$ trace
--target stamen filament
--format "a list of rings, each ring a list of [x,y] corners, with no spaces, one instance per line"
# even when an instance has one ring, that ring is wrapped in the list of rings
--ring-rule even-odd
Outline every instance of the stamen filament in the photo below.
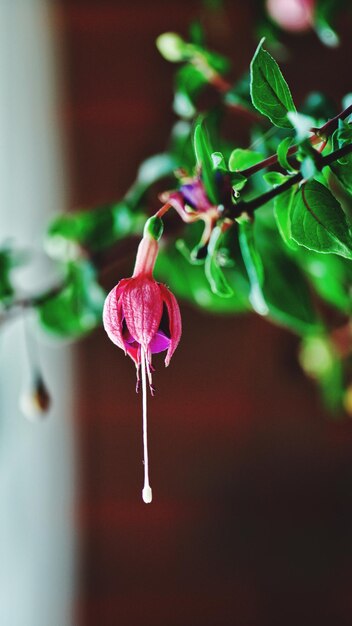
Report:
[[[144,486],[142,492],[142,498],[145,503],[151,503],[152,499],[152,491],[149,482],[149,469],[148,454],[147,431],[147,393],[146,370],[146,356],[143,348],[141,345],[141,363],[142,385],[142,390],[143,434],[143,441],[144,463]]]

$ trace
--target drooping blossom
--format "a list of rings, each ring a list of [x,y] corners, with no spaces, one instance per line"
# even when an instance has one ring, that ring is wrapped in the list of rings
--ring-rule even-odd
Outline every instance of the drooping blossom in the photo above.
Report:
[[[226,173],[218,170],[214,174],[214,178],[217,190],[218,200],[217,204],[211,203],[200,175],[189,177],[180,171],[180,186],[178,190],[166,192],[160,195],[160,200],[173,207],[185,223],[192,223],[198,221],[203,221],[204,227],[198,248],[202,248],[208,245],[212,232],[218,221],[222,217],[224,209],[232,206],[232,189],[230,176]]]
[[[152,501],[152,493],[149,482],[148,467],[146,383],[148,377],[151,394],[155,394],[152,382],[152,354],[166,351],[165,365],[168,366],[171,358],[179,342],[181,334],[181,319],[179,307],[175,297],[166,286],[155,281],[153,277],[153,271],[158,252],[158,240],[162,231],[162,222],[157,216],[148,220],[138,250],[134,270],[132,277],[120,281],[110,292],[105,301],[103,316],[104,327],[110,339],[127,354],[131,357],[137,367],[137,392],[140,385],[140,370],[141,374],[143,399],[143,433],[144,455],[144,487],[142,492],[143,500],[148,503]]]

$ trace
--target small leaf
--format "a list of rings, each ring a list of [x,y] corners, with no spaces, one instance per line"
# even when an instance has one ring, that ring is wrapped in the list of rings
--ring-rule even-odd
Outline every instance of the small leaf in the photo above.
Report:
[[[330,168],[341,184],[347,191],[348,193],[352,194],[352,153],[349,153],[331,164]],[[348,143],[351,143],[351,135],[352,129],[350,124],[339,124],[339,129],[333,134],[333,149],[335,150],[342,147]]]
[[[126,195],[124,201],[131,213],[133,214],[131,208],[137,208],[141,199],[151,186],[158,181],[164,178],[172,176],[174,171],[180,165],[172,154],[166,152],[156,154],[148,158],[142,162],[138,170],[136,179]],[[123,202],[118,204],[123,204]]]
[[[183,239],[179,239],[175,241],[175,248],[179,251],[189,264],[194,265],[204,265],[204,258],[197,258],[197,250],[198,246],[192,250],[189,249],[187,245]]]
[[[251,63],[251,81],[250,86],[253,105],[264,115],[268,117],[276,126],[286,128],[291,128],[291,123],[286,116],[289,111],[295,111],[295,106],[288,86],[277,63],[269,53],[262,48],[264,39],[262,39],[258,46]]]
[[[197,163],[201,170],[201,176],[208,196],[210,200],[214,205],[218,205],[218,192],[215,180],[213,162],[211,156],[213,151],[210,145],[204,126],[203,120],[202,120],[196,124],[193,137],[195,154]]]
[[[343,370],[341,361],[329,338],[325,335],[321,333],[320,334],[307,336],[303,341],[300,348],[299,359],[302,368],[306,374],[312,378],[318,383],[324,402],[329,410],[334,411],[341,410],[343,400],[344,392]]]
[[[223,239],[223,234],[221,226],[216,226],[212,232],[208,246],[208,253],[205,262],[205,274],[214,293],[224,298],[232,297],[234,294],[233,290],[226,279],[219,262],[219,253]]]
[[[277,196],[274,201],[274,213],[279,232],[283,240],[287,246],[297,251],[298,246],[292,239],[291,227],[290,210],[295,194],[295,188],[293,187]]]
[[[278,161],[281,167],[289,172],[296,171],[288,161],[288,152],[290,147],[292,143],[292,137],[285,137],[280,143],[277,149],[277,153]]]
[[[287,116],[292,125],[295,130],[296,134],[296,138],[298,142],[303,141],[309,137],[311,133],[311,129],[314,125],[315,121],[312,117],[295,111],[287,113]]]
[[[13,251],[9,248],[5,247],[0,250],[0,300],[3,300],[9,298],[13,295],[14,291],[11,280],[11,271],[13,267],[16,263],[15,262]]]
[[[320,297],[334,307],[341,311],[346,315],[350,315],[352,311],[352,265],[349,260],[337,255],[322,255],[308,250],[302,254],[300,251],[299,259],[302,266]]]
[[[263,175],[263,179],[271,186],[275,187],[283,183],[287,180],[288,180],[289,176],[275,171],[270,171],[272,172],[268,172]]]
[[[79,247],[85,247],[94,252],[110,246],[115,242],[129,236],[140,232],[144,224],[144,216],[139,212],[133,212],[127,203],[121,202],[114,204],[108,205],[89,211],[80,211],[61,215],[55,218],[49,227],[45,244],[47,253],[54,258],[65,259],[79,257]],[[74,247],[67,245],[68,242],[73,242]]]
[[[239,223],[239,239],[242,256],[247,272],[251,288],[249,298],[254,310],[261,315],[267,315],[268,311],[268,307],[266,303],[261,289],[264,278],[264,272],[262,262],[255,245],[253,230],[253,224],[245,219],[241,219]]]
[[[67,278],[62,290],[52,297],[43,301],[37,308],[40,321],[45,330],[58,336],[75,338],[89,332],[101,323],[102,310],[106,294],[96,281],[94,267],[86,260],[68,264]]]
[[[242,190],[246,184],[248,179],[241,174],[236,172],[235,172],[231,174],[231,184],[233,188],[236,192]]]
[[[220,152],[214,152],[211,154],[211,158],[213,163],[213,168],[217,170],[219,170],[223,172],[228,172],[228,168],[227,168],[225,159],[222,153]]]
[[[352,258],[352,239],[345,215],[339,203],[325,186],[313,180],[304,184],[296,194],[292,204],[291,213],[291,227],[292,237],[296,243],[309,249],[322,253],[334,253],[347,258]]]
[[[221,297],[213,292],[205,275],[203,267],[195,266],[197,265],[190,266],[174,247],[169,246],[160,250],[157,261],[155,271],[155,275],[156,279],[166,283],[175,295],[188,301],[200,308],[214,313],[223,314],[233,314],[248,310],[248,284],[239,270],[235,267],[226,271],[228,277],[234,292],[231,297]]]
[[[240,170],[245,169],[252,166],[257,164],[264,158],[262,154],[254,151],[253,150],[236,148],[231,153],[229,160],[229,170],[232,172],[236,172]]]

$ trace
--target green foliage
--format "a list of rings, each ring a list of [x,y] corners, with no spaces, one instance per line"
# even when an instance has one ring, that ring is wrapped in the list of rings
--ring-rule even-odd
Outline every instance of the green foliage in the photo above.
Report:
[[[280,166],[284,169],[289,172],[295,171],[291,165],[288,160],[288,152],[290,147],[292,143],[292,137],[285,137],[280,143],[277,149],[278,162]]]
[[[207,195],[212,203],[216,205],[219,199],[214,173],[214,164],[211,155],[213,151],[206,133],[203,120],[201,120],[195,126],[193,139],[194,143],[194,149],[197,163],[201,170],[201,175]]]
[[[333,162],[330,167],[335,176],[337,177],[343,188],[347,190],[348,193],[352,194],[352,155],[351,153]],[[339,129],[334,134],[332,140],[333,147],[336,149],[341,148],[352,141],[352,131],[350,125],[340,121]]]
[[[298,259],[308,276],[312,286],[319,296],[329,304],[343,313],[348,314],[352,313],[352,264],[350,260],[337,255],[329,254],[324,255],[308,251],[304,253],[300,251]]]
[[[144,223],[144,215],[139,211],[132,211],[126,202],[121,202],[114,204],[108,205],[89,211],[81,211],[62,215],[54,219],[48,228],[46,247],[50,255],[56,258],[64,258],[68,253],[74,257],[79,256],[79,248],[87,249],[91,252],[96,252],[105,249],[123,238],[139,233]],[[69,241],[74,245],[70,247],[66,246]]]
[[[250,284],[250,292],[249,299],[254,311],[261,315],[267,315],[268,311],[268,307],[263,296],[262,287],[264,279],[264,273],[262,260],[257,250],[254,238],[253,224],[245,218],[242,218],[239,223],[239,241],[243,259],[247,272]]]
[[[208,246],[207,255],[205,262],[205,274],[209,282],[211,288],[214,293],[224,298],[228,298],[233,297],[234,293],[226,278],[222,269],[220,259],[221,247],[223,243],[224,233],[221,226],[217,226],[213,230]]]
[[[294,186],[283,193],[277,196],[274,201],[274,212],[279,232],[285,244],[290,248],[297,249],[297,244],[292,240],[291,223],[291,209],[294,199],[296,191]]]
[[[198,265],[190,266],[184,257],[180,254],[176,248],[171,246],[160,251],[155,270],[155,275],[158,280],[166,283],[173,293],[178,297],[206,311],[219,314],[235,314],[248,311],[248,284],[241,272],[234,268],[226,269],[226,278],[233,291],[233,295],[223,297],[218,294],[213,292],[205,275],[203,267]]]
[[[291,111],[295,111],[295,106],[293,102],[290,90],[274,58],[263,48],[264,38],[259,44],[251,63],[251,96],[253,104],[262,114],[266,116],[278,127],[291,128],[291,122],[288,120],[287,113]]]
[[[292,204],[290,213],[292,238],[297,243],[311,250],[326,254],[331,253],[337,254],[352,259],[352,237],[343,211],[340,205],[329,190],[319,182],[313,180],[306,183],[297,191]]]
[[[257,164],[263,159],[263,155],[261,153],[251,150],[247,149],[235,148],[231,153],[229,160],[229,170],[233,172],[239,170],[243,170]]]
[[[315,380],[319,386],[323,398],[326,406],[333,412],[341,410],[344,394],[344,378],[341,360],[328,336],[322,332],[318,334],[308,335],[302,342],[299,358],[302,367],[306,374]]]
[[[174,124],[164,151],[149,157],[139,167],[134,183],[119,201],[90,210],[73,212],[56,217],[48,227],[45,244],[46,252],[64,268],[64,282],[46,293],[33,295],[33,307],[37,309],[40,325],[51,334],[65,339],[81,337],[100,324],[105,293],[99,283],[101,269],[105,269],[106,260],[122,249],[126,255],[127,245],[116,245],[126,239],[141,236],[147,219],[146,231],[158,241],[162,230],[161,218],[154,216],[159,210],[165,225],[155,270],[155,278],[166,283],[176,296],[205,311],[233,315],[253,311],[289,329],[302,338],[300,362],[307,375],[316,381],[328,406],[333,409],[341,407],[351,359],[339,353],[332,340],[336,314],[346,322],[352,311],[352,235],[350,228],[352,209],[352,137],[351,110],[337,112],[329,99],[318,93],[310,94],[298,113],[288,86],[276,61],[259,43],[247,73],[231,85],[224,77],[230,66],[226,58],[206,48],[204,30],[196,23],[188,42],[172,31],[160,36],[156,43],[164,59],[179,64],[175,78],[174,109],[179,118]],[[22,306],[16,299],[11,272],[19,256],[5,245],[0,251],[0,298],[4,309]],[[314,24],[321,38],[334,39],[332,0],[321,0],[317,5]],[[228,125],[233,119],[233,128],[242,121],[237,115],[247,117],[248,139],[243,146],[229,140]],[[213,97],[211,109],[199,104],[201,92],[210,84],[207,94]],[[138,242],[131,240],[131,261]],[[336,150],[344,149],[345,155],[336,159]],[[350,93],[343,106],[351,107]],[[156,200],[157,191],[163,207]]]
[[[61,290],[39,303],[37,308],[41,325],[50,333],[65,338],[76,338],[93,330],[96,326],[100,325],[104,300],[106,294],[97,282],[95,270],[91,263],[85,261],[69,262],[66,269],[66,277]]]
[[[274,219],[271,210],[267,212],[263,209],[258,212],[254,227],[254,234],[257,251],[262,261],[264,278],[262,286],[262,292],[269,311],[267,316],[277,323],[287,327],[297,334],[302,335],[314,332],[321,327],[321,323],[313,305],[307,278],[292,255],[288,254],[277,231],[273,229]]]
[[[14,290],[12,283],[11,276],[11,272],[14,266],[18,264],[18,259],[10,247],[5,247],[0,250],[0,301],[5,301],[13,296]]]

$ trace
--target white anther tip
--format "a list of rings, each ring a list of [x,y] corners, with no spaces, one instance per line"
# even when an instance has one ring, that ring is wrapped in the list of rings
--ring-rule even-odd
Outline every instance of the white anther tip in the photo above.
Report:
[[[144,502],[147,503],[151,503],[152,501],[152,490],[150,486],[145,486],[142,491],[142,497]]]

